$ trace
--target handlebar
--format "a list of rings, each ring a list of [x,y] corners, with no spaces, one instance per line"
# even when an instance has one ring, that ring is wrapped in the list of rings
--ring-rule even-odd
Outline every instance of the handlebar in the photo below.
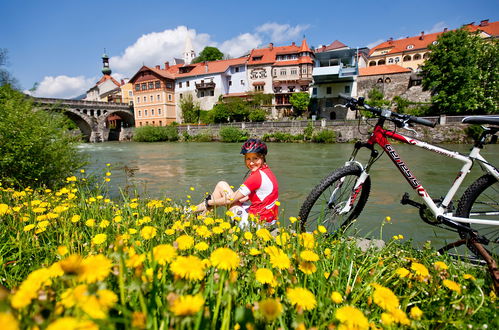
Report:
[[[426,119],[410,115],[404,114],[400,114],[386,109],[382,109],[376,108],[364,103],[364,98],[362,97],[356,99],[346,94],[340,93],[339,97],[347,101],[345,106],[353,110],[357,110],[359,106],[372,113],[379,117],[382,117],[391,121],[398,125],[403,127],[407,123],[413,123],[422,125],[430,127],[435,127],[437,123]]]

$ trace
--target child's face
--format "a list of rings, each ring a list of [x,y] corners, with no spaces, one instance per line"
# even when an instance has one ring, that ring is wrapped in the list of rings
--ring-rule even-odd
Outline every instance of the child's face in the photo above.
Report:
[[[252,172],[257,170],[263,165],[264,161],[263,157],[257,153],[248,153],[244,155],[245,161],[245,163],[248,169],[252,171]]]

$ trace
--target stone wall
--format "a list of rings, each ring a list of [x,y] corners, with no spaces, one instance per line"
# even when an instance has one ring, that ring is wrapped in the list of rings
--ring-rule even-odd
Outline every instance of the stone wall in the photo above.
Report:
[[[361,96],[367,98],[369,91],[374,88],[378,89],[383,93],[385,98],[391,100],[395,96],[403,94],[409,89],[409,85],[410,79],[412,72],[406,72],[408,73],[386,74],[381,75],[359,76],[357,79],[357,92],[359,97]]]

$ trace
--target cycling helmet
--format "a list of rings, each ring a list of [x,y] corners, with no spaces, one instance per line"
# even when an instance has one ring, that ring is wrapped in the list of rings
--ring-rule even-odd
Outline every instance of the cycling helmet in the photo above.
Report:
[[[241,154],[253,153],[257,153],[261,154],[265,156],[267,153],[267,148],[266,144],[259,139],[250,138],[243,145],[241,149]]]

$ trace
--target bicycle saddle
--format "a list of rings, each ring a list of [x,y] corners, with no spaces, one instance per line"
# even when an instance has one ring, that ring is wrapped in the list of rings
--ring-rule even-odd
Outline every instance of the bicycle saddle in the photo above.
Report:
[[[477,124],[479,125],[484,124],[488,124],[492,125],[499,126],[499,116],[467,116],[469,117],[465,117],[462,121],[462,123],[469,124]]]

